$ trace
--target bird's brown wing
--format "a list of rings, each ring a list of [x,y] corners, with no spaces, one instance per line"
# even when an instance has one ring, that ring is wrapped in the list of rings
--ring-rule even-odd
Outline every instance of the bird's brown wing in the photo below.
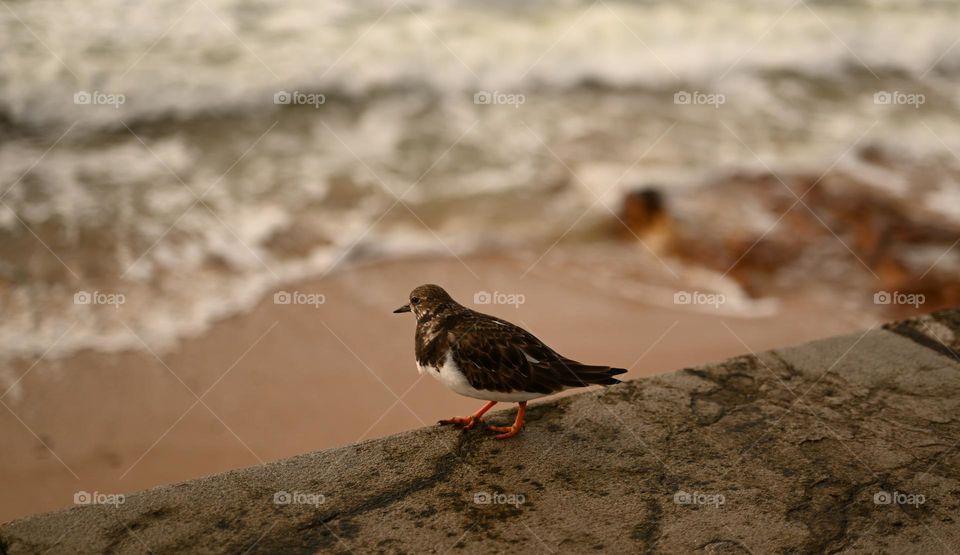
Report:
[[[605,366],[585,365],[566,358],[554,351],[531,333],[507,321],[470,310],[449,332],[448,340],[458,366],[471,386],[477,389],[504,392],[518,391],[548,394],[570,387],[579,387],[596,384],[612,385],[620,381],[612,377],[626,370]]]

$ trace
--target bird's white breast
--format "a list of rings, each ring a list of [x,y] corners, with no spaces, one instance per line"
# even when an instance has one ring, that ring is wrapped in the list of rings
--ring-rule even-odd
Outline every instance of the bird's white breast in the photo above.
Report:
[[[472,398],[502,402],[518,402],[546,396],[542,393],[528,392],[502,392],[476,389],[472,387],[453,359],[452,352],[448,352],[443,364],[439,367],[426,366],[417,364],[420,374],[427,373],[458,394]]]

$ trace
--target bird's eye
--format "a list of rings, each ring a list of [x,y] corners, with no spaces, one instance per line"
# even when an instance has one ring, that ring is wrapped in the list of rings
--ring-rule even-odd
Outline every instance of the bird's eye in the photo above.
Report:
[[[416,305],[420,303],[420,298],[418,297],[412,297],[411,300],[411,304],[412,304]]]

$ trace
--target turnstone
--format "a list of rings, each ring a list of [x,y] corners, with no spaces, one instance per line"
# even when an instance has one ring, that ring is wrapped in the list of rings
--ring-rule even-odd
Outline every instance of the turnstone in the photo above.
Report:
[[[513,426],[489,426],[490,430],[498,432],[497,440],[515,436],[523,429],[526,401],[552,394],[568,388],[621,383],[613,376],[625,373],[626,369],[600,365],[588,365],[563,357],[529,332],[505,320],[477,312],[459,304],[443,288],[428,283],[415,288],[409,296],[409,303],[397,309],[395,313],[413,312],[417,320],[415,343],[416,363],[421,374],[428,373],[459,395],[489,401],[472,415],[441,420],[440,424],[458,425],[470,430],[482,421],[482,416],[498,402],[516,402],[520,405]]]

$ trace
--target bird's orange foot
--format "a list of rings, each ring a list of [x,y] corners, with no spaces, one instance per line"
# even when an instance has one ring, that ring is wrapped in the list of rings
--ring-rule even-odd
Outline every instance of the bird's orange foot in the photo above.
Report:
[[[494,436],[495,439],[506,439],[518,435],[523,428],[522,422],[520,425],[516,424],[512,426],[487,426],[488,429],[495,432],[499,432],[499,435]]]
[[[513,425],[508,427],[504,426],[488,426],[488,429],[495,432],[500,432],[500,434],[494,437],[497,439],[506,439],[518,435],[524,426],[525,417],[526,401],[523,401],[518,404],[518,411]]]
[[[450,425],[462,427],[465,430],[473,429],[478,423],[482,422],[482,418],[471,415],[472,416],[460,417],[455,417],[448,419],[438,421],[438,424],[443,425]]]

